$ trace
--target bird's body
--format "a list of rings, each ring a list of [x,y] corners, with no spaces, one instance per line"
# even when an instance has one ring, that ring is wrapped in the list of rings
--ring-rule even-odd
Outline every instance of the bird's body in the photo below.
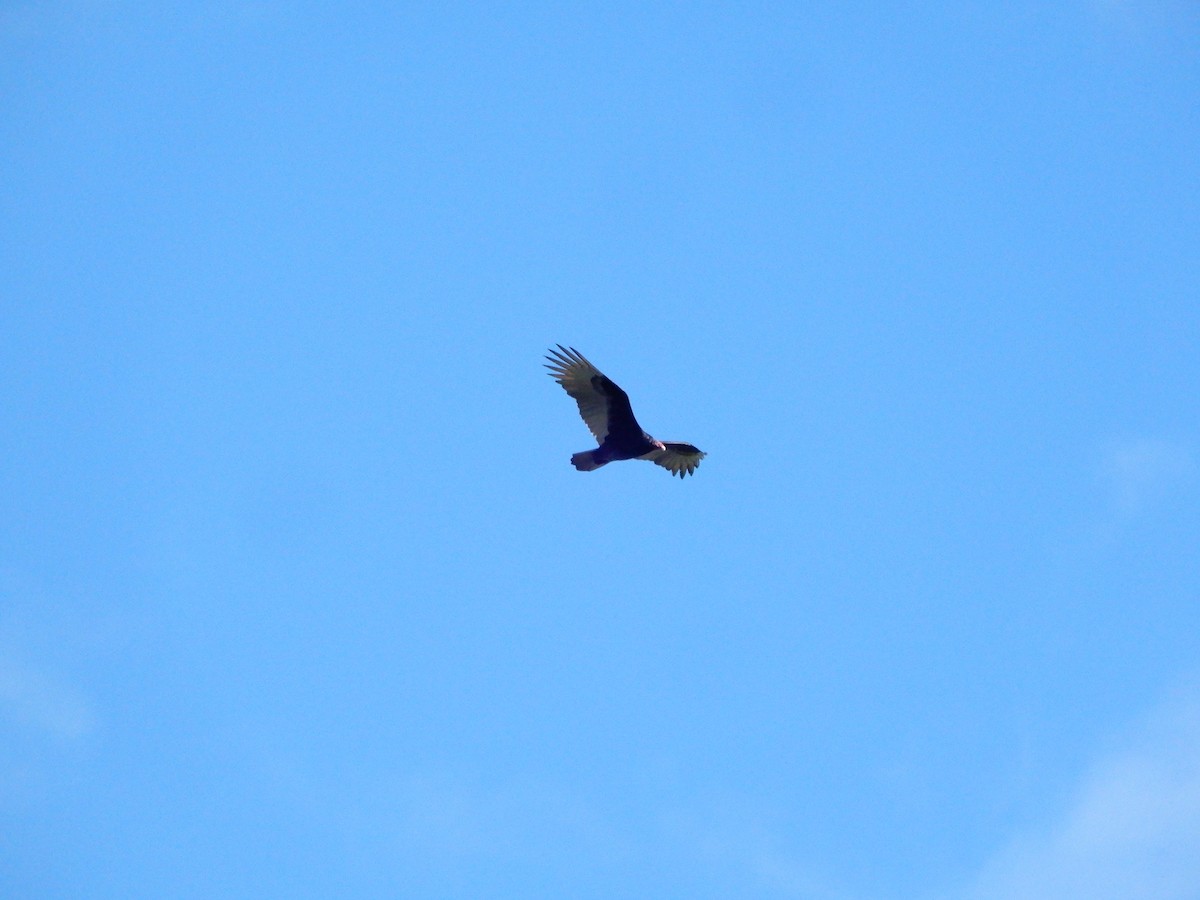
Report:
[[[550,350],[548,355],[550,374],[578,404],[581,416],[600,445],[596,449],[573,454],[570,460],[578,471],[591,471],[613,461],[632,459],[644,459],[655,463],[682,477],[693,472],[706,454],[691,444],[659,441],[643,430],[634,416],[627,394],[576,350],[558,345],[558,350]]]

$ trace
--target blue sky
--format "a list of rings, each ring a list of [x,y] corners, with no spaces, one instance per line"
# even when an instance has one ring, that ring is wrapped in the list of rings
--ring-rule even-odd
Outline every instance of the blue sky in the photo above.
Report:
[[[381,4],[80,2],[5,2],[0,17],[0,779],[0,894],[16,897],[616,897],[994,900],[1200,897],[1200,168],[1200,13],[1181,0],[936,4]],[[574,345],[629,392],[640,420],[656,437],[693,442],[710,455],[685,482],[640,461],[578,474],[567,460],[590,436],[540,358],[553,342]]]

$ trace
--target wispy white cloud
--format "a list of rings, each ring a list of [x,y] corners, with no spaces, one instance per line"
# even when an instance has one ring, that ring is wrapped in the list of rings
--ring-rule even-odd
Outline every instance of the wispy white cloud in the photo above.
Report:
[[[550,778],[529,774],[508,778],[493,778],[452,769],[387,775],[379,772],[350,789],[329,779],[307,776],[285,759],[288,753],[271,751],[267,772],[281,795],[338,832],[349,844],[365,846],[418,879],[460,886],[465,873],[496,865],[535,866],[539,871],[558,870],[586,880],[590,871],[602,877],[659,870],[664,859],[732,887],[738,896],[807,900],[848,900],[849,895],[827,879],[796,850],[766,808],[745,798],[658,804],[632,809],[625,800]]]
[[[88,733],[94,727],[94,715],[80,694],[63,681],[20,662],[10,656],[0,655],[0,713],[25,727],[37,729],[63,739],[77,739]]]
[[[530,777],[495,779],[451,769],[402,773],[374,772],[359,780],[317,775],[298,764],[290,752],[274,747],[261,753],[262,771],[272,786],[305,814],[338,831],[343,839],[372,848],[382,856],[428,872],[449,873],[496,861],[558,863],[581,869],[623,863],[635,849],[597,797],[553,780]]]
[[[994,856],[964,896],[972,900],[1186,900],[1200,897],[1200,690],[1192,690],[1168,703],[1121,749],[1098,760],[1086,774],[1066,811],[1052,824],[1020,836]]]
[[[497,857],[513,859],[544,859],[551,851],[581,863],[586,858],[590,865],[620,857],[630,849],[616,828],[599,809],[595,799],[567,787],[546,781],[525,779],[489,785],[444,775],[410,778],[396,788],[398,837],[405,847],[420,847],[423,853],[452,857]]]
[[[790,847],[784,837],[785,830],[772,824],[770,813],[753,803],[743,800],[726,802],[716,806],[674,815],[668,821],[663,838],[669,844],[678,846],[686,857],[691,857],[699,871],[727,871],[740,886],[739,893],[744,896],[761,896],[810,900],[848,900],[850,895],[819,873],[816,868]]]
[[[1124,515],[1134,514],[1169,496],[1170,492],[1189,483],[1195,475],[1196,466],[1189,448],[1179,443],[1160,439],[1141,438],[1114,443],[1106,450],[1099,466],[1099,475],[1106,484],[1115,511]]]

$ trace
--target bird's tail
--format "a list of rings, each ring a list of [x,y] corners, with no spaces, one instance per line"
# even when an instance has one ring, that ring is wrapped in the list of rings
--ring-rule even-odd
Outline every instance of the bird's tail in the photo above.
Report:
[[[576,469],[580,471],[592,471],[607,463],[608,460],[601,461],[597,459],[597,450],[577,452],[571,456],[571,462]]]

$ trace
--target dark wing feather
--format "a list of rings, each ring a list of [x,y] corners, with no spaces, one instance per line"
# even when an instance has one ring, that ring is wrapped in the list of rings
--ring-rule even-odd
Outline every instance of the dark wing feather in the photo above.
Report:
[[[601,445],[608,436],[608,418],[610,403],[624,401],[624,409],[629,410],[629,396],[594,366],[576,349],[558,344],[558,350],[551,350],[547,366],[551,376],[580,406],[580,416]]]
[[[707,455],[696,447],[687,443],[671,442],[664,442],[665,449],[641,457],[667,469],[674,475],[678,475],[682,479],[685,475],[694,473],[700,462]]]
[[[649,440],[634,416],[628,396],[622,389],[603,374],[599,374],[592,379],[593,386],[605,396],[608,402],[608,440],[623,443],[631,442],[640,443]]]

